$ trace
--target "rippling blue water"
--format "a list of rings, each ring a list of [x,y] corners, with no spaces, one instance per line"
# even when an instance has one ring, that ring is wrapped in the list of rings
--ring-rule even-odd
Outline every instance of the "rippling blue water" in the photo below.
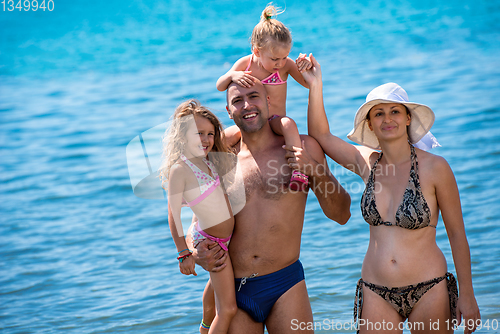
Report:
[[[191,96],[210,106],[229,125],[224,109],[224,94],[215,90],[215,81],[235,60],[249,52],[248,37],[266,2],[202,1],[56,1],[53,12],[0,12],[0,181],[0,329],[5,333],[55,332],[94,333],[136,332],[141,333],[195,333],[201,317],[201,294],[208,275],[200,268],[198,277],[185,277],[178,272],[175,249],[168,230],[165,201],[140,199],[133,194],[128,173],[125,147],[133,137],[167,120],[178,103]],[[289,0],[280,18],[292,31],[295,43],[290,56],[312,51],[323,66],[325,99],[333,132],[344,138],[352,126],[353,115],[370,89],[389,80],[401,84],[409,93],[410,99],[432,106],[437,116],[433,131],[443,146],[433,151],[449,160],[458,182],[471,251],[474,286],[483,319],[500,320],[500,220],[498,216],[500,157],[500,3],[496,1],[335,1],[321,1],[311,5]],[[332,163],[332,169],[353,196],[352,217],[347,226],[338,226],[325,218],[312,193],[309,197],[303,235],[302,256],[315,320],[349,321],[352,316],[353,294],[368,240],[368,229],[359,212],[360,180]],[[307,91],[293,82],[289,86],[289,115],[297,121],[302,132],[306,132]],[[447,258],[450,271],[454,269],[445,229],[441,223],[436,237]],[[500,332],[482,329],[481,333]]]

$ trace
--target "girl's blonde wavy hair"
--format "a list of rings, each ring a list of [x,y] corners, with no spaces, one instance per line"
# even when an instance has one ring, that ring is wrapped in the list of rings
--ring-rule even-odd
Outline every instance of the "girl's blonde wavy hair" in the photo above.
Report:
[[[215,166],[219,174],[223,175],[230,170],[232,164],[228,154],[214,154],[215,152],[220,153],[230,153],[224,142],[224,134],[222,125],[217,117],[208,109],[200,104],[201,103],[193,98],[180,104],[176,109],[174,113],[171,125],[166,131],[163,140],[163,147],[162,162],[159,173],[163,188],[168,181],[170,171],[173,165],[177,163],[183,153],[186,142],[186,134],[189,127],[194,121],[194,117],[203,117],[210,121],[213,125],[215,130],[214,137],[214,144],[208,158]]]
[[[281,22],[272,18],[284,12],[276,7],[270,2],[262,12],[260,21],[254,28],[252,33],[250,43],[251,41],[252,50],[255,49],[261,50],[265,49],[273,52],[276,47],[281,47],[284,45],[292,45],[292,37],[288,28]]]

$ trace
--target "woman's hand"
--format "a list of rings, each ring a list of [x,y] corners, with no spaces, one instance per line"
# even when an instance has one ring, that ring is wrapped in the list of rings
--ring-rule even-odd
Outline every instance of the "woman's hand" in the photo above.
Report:
[[[470,334],[474,332],[481,319],[480,312],[474,295],[462,294],[458,297],[457,308],[457,317],[459,322],[461,318],[463,318],[464,330],[464,334]]]
[[[312,64],[312,68],[309,69],[302,72],[304,79],[310,87],[315,84],[321,84],[322,82],[322,78],[321,67],[320,65],[311,53],[309,56],[309,58]]]
[[[301,53],[295,61],[296,64],[298,68],[301,73],[312,68],[314,66],[313,65],[309,56],[308,58],[307,55]]]

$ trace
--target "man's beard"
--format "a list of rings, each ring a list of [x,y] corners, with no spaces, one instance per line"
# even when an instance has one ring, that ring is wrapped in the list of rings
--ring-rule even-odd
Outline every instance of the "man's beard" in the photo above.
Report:
[[[260,121],[251,125],[246,123],[242,117],[240,118],[235,118],[234,121],[236,125],[237,125],[241,132],[252,133],[260,131],[267,121],[264,117],[262,112],[259,108],[255,108],[257,113],[256,119],[257,117]]]

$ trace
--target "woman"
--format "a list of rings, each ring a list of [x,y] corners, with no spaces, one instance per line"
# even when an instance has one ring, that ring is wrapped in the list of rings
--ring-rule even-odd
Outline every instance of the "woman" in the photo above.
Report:
[[[420,329],[412,328],[412,333],[426,333],[432,331],[451,334],[455,316],[459,321],[462,315],[467,325],[463,333],[473,333],[480,318],[479,310],[474,295],[471,277],[470,250],[466,238],[457,185],[453,173],[445,159],[414,147],[417,142],[428,133],[434,121],[434,114],[430,108],[421,104],[408,102],[407,94],[401,87],[393,83],[376,87],[367,97],[367,102],[360,107],[356,114],[354,128],[347,138],[363,146],[354,146],[331,134],[323,104],[321,71],[319,63],[311,56],[314,67],[303,74],[310,87],[310,101],[308,113],[308,134],[316,139],[331,158],[341,165],[359,175],[367,184],[361,200],[361,208],[364,219],[370,224],[370,240],[356,294],[355,311],[359,316],[359,332],[389,332],[402,333],[404,319],[408,319],[408,327],[422,323]],[[460,297],[456,300],[457,290],[453,275],[448,273],[445,257],[436,244],[436,228],[440,210],[451,246],[460,289]]]

